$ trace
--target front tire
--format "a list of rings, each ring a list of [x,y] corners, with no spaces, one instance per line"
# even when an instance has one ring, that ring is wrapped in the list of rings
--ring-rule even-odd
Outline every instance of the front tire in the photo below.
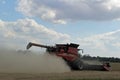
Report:
[[[78,70],[83,70],[83,64],[81,62],[78,66]]]
[[[70,69],[77,70],[83,70],[84,65],[83,67],[83,61],[79,58],[77,58],[77,59],[71,62],[68,62],[68,65],[72,68]]]

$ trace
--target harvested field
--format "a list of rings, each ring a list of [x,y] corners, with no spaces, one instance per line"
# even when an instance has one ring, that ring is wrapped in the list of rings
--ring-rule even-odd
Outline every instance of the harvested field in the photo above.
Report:
[[[60,73],[7,73],[1,72],[0,75],[0,80],[120,80],[120,63],[111,63],[112,65],[112,70],[108,72],[106,71],[75,71]]]
[[[120,63],[111,63],[111,71],[120,71]]]
[[[64,63],[63,59],[59,58],[55,56],[45,55],[35,55],[34,53],[30,52],[27,52],[27,55],[26,53],[22,52],[8,51],[1,50],[2,53],[0,53],[0,80],[104,80],[108,79],[115,80],[120,80],[120,63],[111,63],[111,71],[70,71],[69,67]],[[29,53],[29,56],[28,54]]]
[[[59,73],[55,74],[57,73],[50,73],[46,74],[48,73],[42,74],[34,74],[30,73],[32,74],[18,73],[0,73],[0,80],[75,80],[84,79],[84,80],[86,79],[97,80],[95,79],[99,80],[112,79],[116,80],[120,80],[120,72],[114,71],[107,72],[99,71],[71,71],[73,72]]]

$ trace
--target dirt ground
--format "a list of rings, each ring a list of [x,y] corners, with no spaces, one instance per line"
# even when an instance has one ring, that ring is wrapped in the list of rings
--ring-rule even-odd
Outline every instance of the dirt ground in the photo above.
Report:
[[[9,50],[5,51],[6,50],[0,50],[0,80],[104,80],[108,79],[115,80],[120,80],[120,63],[111,63],[111,71],[71,71],[70,69],[64,61],[64,60],[55,56],[45,55],[38,55],[34,53],[30,52],[27,52],[30,54],[26,54],[26,52],[24,51],[21,52],[21,51],[18,52]],[[53,65],[54,64],[56,65]]]
[[[111,63],[111,71],[73,71],[58,73],[54,72],[56,73],[51,72],[53,73],[31,73],[33,72],[29,73],[23,73],[7,72],[0,72],[0,80],[120,80],[120,63]]]
[[[34,74],[30,73],[32,74],[22,73],[0,73],[0,80],[75,80],[82,79],[80,80],[84,79],[84,80],[86,79],[97,80],[101,79],[99,80],[106,79],[111,79],[120,80],[120,72],[118,71],[111,71],[107,72],[101,71],[70,71],[72,72],[58,73],[48,73]]]

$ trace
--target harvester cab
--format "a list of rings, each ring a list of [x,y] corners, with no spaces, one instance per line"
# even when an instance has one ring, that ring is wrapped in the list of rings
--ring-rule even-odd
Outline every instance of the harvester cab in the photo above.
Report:
[[[85,63],[81,60],[80,56],[79,51],[83,52],[83,49],[78,49],[79,45],[77,44],[72,43],[68,44],[57,44],[54,46],[50,46],[44,45],[33,43],[30,42],[27,46],[26,49],[28,49],[32,47],[32,46],[43,47],[41,48],[46,48],[46,52],[47,52],[52,55],[53,54],[64,59],[68,65],[72,70],[82,70],[87,69],[87,70],[91,69],[96,70],[110,70],[108,68],[110,67],[107,66],[104,67],[104,65],[90,65],[83,64]],[[97,68],[95,67],[97,66]]]

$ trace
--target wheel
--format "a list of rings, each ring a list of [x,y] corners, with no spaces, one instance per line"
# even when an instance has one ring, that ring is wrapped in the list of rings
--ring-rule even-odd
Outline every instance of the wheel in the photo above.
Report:
[[[83,64],[79,64],[78,67],[79,70],[83,70]]]
[[[83,62],[80,58],[76,60],[74,65],[76,66],[77,70],[83,70],[84,64],[83,66]]]
[[[77,58],[77,59],[71,62],[68,62],[68,65],[72,68],[70,69],[77,70],[82,70],[83,68],[83,61],[79,58]]]

